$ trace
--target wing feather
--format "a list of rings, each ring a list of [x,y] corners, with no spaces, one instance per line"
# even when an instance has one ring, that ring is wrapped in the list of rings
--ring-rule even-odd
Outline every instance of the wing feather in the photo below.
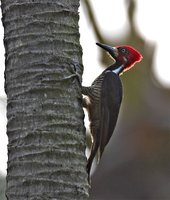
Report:
[[[101,156],[103,152],[105,147],[109,141],[114,131],[118,116],[121,103],[122,99],[122,86],[121,81],[118,75],[112,72],[106,72],[102,83],[101,98],[101,116],[100,141],[100,156]]]

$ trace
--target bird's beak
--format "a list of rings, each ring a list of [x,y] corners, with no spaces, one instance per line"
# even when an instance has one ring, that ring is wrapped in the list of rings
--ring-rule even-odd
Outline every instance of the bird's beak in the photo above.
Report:
[[[118,49],[116,47],[112,47],[104,44],[98,43],[95,44],[107,51],[111,56],[112,57],[115,59],[118,57]]]

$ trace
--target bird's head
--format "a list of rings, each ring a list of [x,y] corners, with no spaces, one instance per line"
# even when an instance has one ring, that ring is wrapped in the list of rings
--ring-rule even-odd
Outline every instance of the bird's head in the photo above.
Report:
[[[122,68],[121,72],[124,72],[130,69],[134,66],[136,62],[140,62],[142,60],[142,56],[137,50],[130,46],[126,45],[119,46],[113,47],[103,44],[99,43],[95,43],[99,46],[108,52],[109,54],[115,61],[118,65],[118,66],[122,66]]]

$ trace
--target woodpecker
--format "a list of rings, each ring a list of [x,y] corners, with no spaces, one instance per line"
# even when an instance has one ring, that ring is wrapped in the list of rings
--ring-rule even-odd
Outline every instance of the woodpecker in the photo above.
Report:
[[[123,93],[122,88],[122,84],[119,76],[125,72],[133,67],[136,63],[141,61],[142,56],[137,50],[130,46],[125,45],[113,47],[99,43],[95,43],[100,47],[107,51],[111,57],[114,61],[114,63],[103,71],[94,81],[90,87],[82,87],[82,94],[86,96],[83,100],[83,105],[87,110],[90,123],[90,128],[92,139],[92,143],[91,152],[87,162],[87,172],[90,177],[90,172],[93,160],[98,152],[100,160],[105,147],[108,143],[114,131],[117,120],[122,99],[122,95]]]

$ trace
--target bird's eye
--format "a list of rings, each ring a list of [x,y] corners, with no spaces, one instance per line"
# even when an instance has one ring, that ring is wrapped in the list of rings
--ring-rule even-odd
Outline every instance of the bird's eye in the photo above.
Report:
[[[123,48],[121,49],[122,53],[125,53],[127,51],[125,50],[127,49]]]

